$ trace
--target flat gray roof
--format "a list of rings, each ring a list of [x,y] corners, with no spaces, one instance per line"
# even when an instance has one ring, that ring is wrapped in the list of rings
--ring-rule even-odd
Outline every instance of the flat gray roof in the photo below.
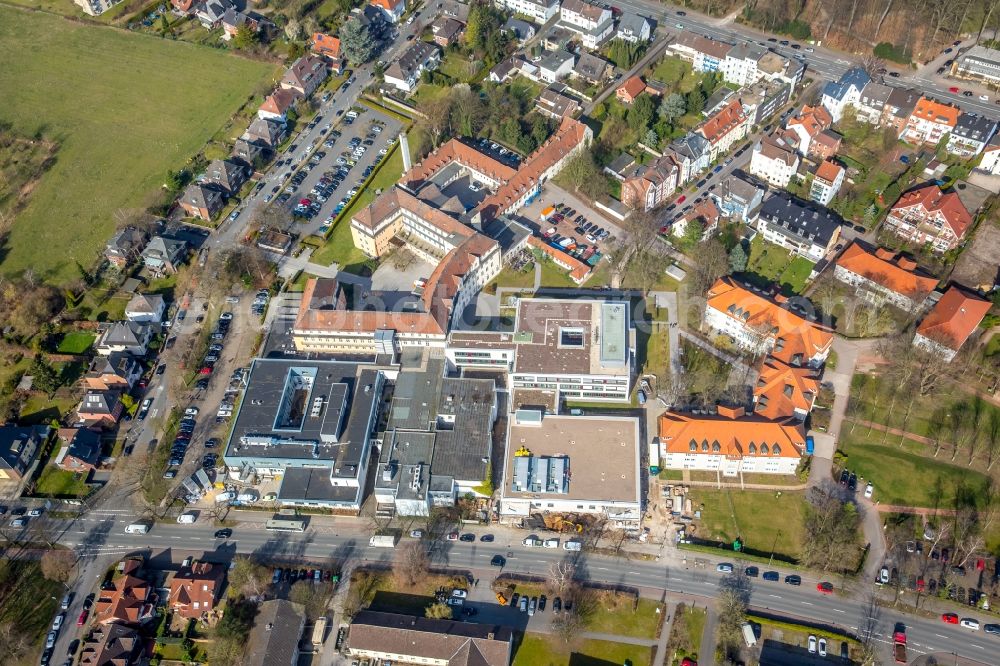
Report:
[[[305,503],[309,502],[324,503],[353,503],[359,500],[360,487],[343,485],[338,486],[332,485],[329,468],[317,467],[288,467],[284,472],[278,494],[278,502],[284,502]]]

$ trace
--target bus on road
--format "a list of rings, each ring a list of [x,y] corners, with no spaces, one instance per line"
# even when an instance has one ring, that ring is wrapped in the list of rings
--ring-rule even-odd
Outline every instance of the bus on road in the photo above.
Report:
[[[279,516],[266,521],[265,528],[270,531],[295,532],[303,532],[306,526],[306,522],[295,518],[288,518]]]

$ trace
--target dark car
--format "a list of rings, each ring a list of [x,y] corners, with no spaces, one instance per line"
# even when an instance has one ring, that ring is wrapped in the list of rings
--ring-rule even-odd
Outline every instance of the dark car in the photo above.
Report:
[[[540,595],[537,610],[540,612],[544,612],[547,600],[546,595],[542,594],[544,595]]]
[[[780,580],[780,576],[778,572],[774,571],[768,571],[763,573],[762,578],[766,581],[776,582]]]
[[[155,372],[156,375],[161,375],[165,372],[166,368],[166,364],[162,364],[157,367],[157,368]]]
[[[749,577],[756,577],[759,575],[759,571],[758,567],[754,566],[749,566],[744,569],[745,575]]]
[[[494,555],[490,562],[491,566],[504,567],[506,563],[506,561],[504,557],[498,554],[499,555]]]
[[[465,542],[475,542],[475,535],[470,533],[465,533],[460,536],[460,541]]]
[[[850,477],[850,474],[848,470],[842,470],[839,481],[841,485],[846,487]]]
[[[801,577],[798,575],[789,575],[784,577],[784,582],[790,585],[797,586],[801,585]]]
[[[1000,624],[985,624],[983,627],[984,632],[988,634],[1000,635]]]
[[[510,602],[510,606],[515,607],[518,605],[518,602],[520,598],[520,594],[516,592],[512,595]]]
[[[224,528],[216,531],[214,535],[215,539],[229,539],[232,535],[232,529],[228,528]]]
[[[217,438],[211,438],[207,440],[206,440],[204,444],[205,448],[213,448],[218,445],[219,441]]]
[[[490,534],[485,534],[481,536],[479,540],[482,542],[493,542],[494,540],[494,535]]]
[[[75,639],[70,642],[67,651],[67,656],[74,656],[78,648],[80,643],[80,639]]]
[[[562,601],[560,597],[555,597],[552,605],[554,614],[559,614],[562,608]]]
[[[856,473],[851,473],[848,482],[848,489],[852,492],[856,490],[857,486],[857,477]]]

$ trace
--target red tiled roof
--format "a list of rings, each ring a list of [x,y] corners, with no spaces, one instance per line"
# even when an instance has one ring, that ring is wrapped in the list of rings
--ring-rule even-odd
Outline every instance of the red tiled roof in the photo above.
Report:
[[[804,106],[801,113],[788,122],[788,126],[801,125],[810,137],[815,137],[832,125],[832,118],[825,108],[821,106],[812,107],[808,106]]]
[[[745,416],[742,409],[732,411],[720,409],[720,414],[698,415],[692,413],[666,412],[660,416],[658,434],[661,443],[669,453],[696,453],[710,455],[724,455],[729,458],[739,459],[748,456],[763,456],[777,458],[801,458],[805,443],[801,425],[792,419],[777,421],[765,419],[758,416]]]
[[[936,286],[938,279],[923,275],[914,270],[915,265],[901,257],[897,258],[891,253],[878,252],[872,253],[853,241],[836,261],[837,265],[895,292],[913,299],[929,294]]]
[[[457,139],[452,139],[430,154],[404,174],[400,182],[409,189],[415,191],[420,188],[423,183],[451,163],[457,163],[502,182],[509,180],[515,174],[515,169],[481,152]]]
[[[809,412],[819,391],[819,377],[814,369],[806,367],[792,367],[773,358],[767,358],[762,365],[757,383],[754,387],[754,395],[756,399],[755,414],[770,419],[779,419],[796,415],[796,411]]]
[[[591,267],[585,263],[578,260],[572,256],[551,246],[535,236],[528,237],[528,244],[540,250],[552,258],[554,262],[565,268],[569,271],[570,277],[578,284],[582,283],[591,271]]]
[[[341,45],[340,39],[334,36],[318,32],[313,34],[312,39],[312,45],[311,50],[315,53],[328,56],[334,58],[339,58]]]
[[[973,218],[960,199],[957,193],[953,191],[945,193],[936,184],[932,183],[903,194],[892,208],[892,212],[918,206],[927,214],[939,212],[949,224],[956,237],[962,238],[973,222]]]
[[[401,4],[402,0],[370,0],[370,4],[384,9],[388,11],[392,11]]]
[[[917,332],[927,338],[957,351],[977,328],[992,306],[990,302],[964,292],[952,285],[917,328]]]
[[[943,124],[953,127],[957,124],[958,118],[961,112],[959,108],[948,104],[941,103],[926,97],[921,97],[910,116],[927,121]]]
[[[698,131],[710,142],[715,143],[741,124],[746,120],[742,105],[739,99],[734,99],[721,110],[699,126]]]
[[[298,93],[291,89],[279,88],[266,98],[259,108],[262,110],[279,115],[283,114],[294,105],[296,101],[299,97]]]
[[[816,172],[815,177],[832,184],[843,171],[844,169],[838,164],[830,160],[824,160],[820,165]]]
[[[447,321],[439,321],[431,313],[421,312],[407,312],[363,311],[339,309],[312,309],[310,304],[318,279],[313,278],[307,281],[294,329],[305,331],[330,331],[360,333],[372,333],[378,330],[389,329],[408,334],[441,335],[445,333]]]
[[[646,85],[642,78],[636,75],[631,77],[627,80],[617,89],[616,94],[620,97],[624,95],[628,100],[633,100],[646,89]]]

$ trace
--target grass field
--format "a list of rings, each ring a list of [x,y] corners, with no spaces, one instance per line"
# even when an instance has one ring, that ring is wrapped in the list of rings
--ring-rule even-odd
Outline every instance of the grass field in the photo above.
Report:
[[[88,492],[88,487],[85,482],[86,475],[72,472],[58,468],[53,465],[47,465],[43,470],[37,481],[35,492],[36,495],[55,497],[81,497]]]
[[[44,579],[38,561],[29,559],[2,559],[0,563],[0,623],[13,629],[15,633],[21,632],[29,640],[29,644],[39,646],[32,662],[26,657],[19,663],[37,663],[38,654],[41,650],[40,643],[49,629],[58,606],[58,601],[64,589],[61,583]],[[18,663],[5,653],[5,663]]]
[[[772,550],[788,559],[798,560],[804,532],[805,496],[800,492],[750,491],[735,491],[724,489],[692,488],[691,496],[695,509],[704,506],[695,536],[699,538],[730,543],[740,536],[746,548],[766,555]]]
[[[599,640],[580,640],[568,645],[551,635],[534,633],[526,633],[516,650],[513,661],[513,666],[606,666],[612,664],[630,664],[634,666],[648,666],[651,662],[651,648],[647,647]]]
[[[182,167],[261,83],[278,73],[277,67],[232,56],[217,50],[69,21],[55,16],[0,6],[0,90],[10,91],[0,109],[0,122],[10,122],[15,132],[30,136],[39,132],[61,144],[56,163],[43,177],[26,208],[16,219],[0,270],[7,275],[19,274],[30,266],[40,278],[59,283],[78,277],[75,262],[90,266],[115,226],[114,211],[147,203],[152,192],[162,184],[166,171]]]
[[[813,263],[799,256],[791,258],[788,251],[778,246],[767,242],[758,234],[751,242],[749,259],[746,271],[743,276],[763,287],[772,282],[778,284],[786,295],[801,293],[814,265]]]
[[[339,264],[340,268],[349,272],[355,272],[369,259],[355,247],[351,236],[350,225],[351,217],[374,200],[376,191],[389,189],[400,178],[402,171],[402,153],[397,149],[391,153],[378,172],[374,174],[364,189],[357,195],[352,204],[345,209],[331,231],[326,244],[313,252],[309,260],[317,264],[328,266],[335,262]]]
[[[88,332],[77,331],[65,334],[57,347],[57,352],[63,354],[84,354],[90,349],[95,340],[95,335]]]
[[[882,433],[875,430],[867,436],[867,428],[857,425],[851,433],[850,423],[845,422],[838,443],[838,449],[847,455],[846,467],[875,486],[874,499],[884,504],[898,504],[921,507],[951,507],[956,488],[962,485],[976,490],[985,489],[990,482],[986,475],[966,467],[950,464],[944,460],[931,457],[932,449],[918,442],[905,439],[901,448],[898,444],[898,438],[891,438],[886,446],[878,444]]]

